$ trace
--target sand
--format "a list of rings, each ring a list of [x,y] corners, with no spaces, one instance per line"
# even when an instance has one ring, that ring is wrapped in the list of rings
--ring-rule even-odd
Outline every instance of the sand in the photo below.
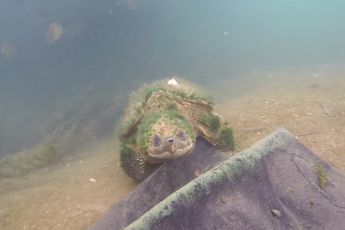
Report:
[[[236,143],[236,151],[241,151],[279,127],[284,127],[294,133],[298,139],[322,158],[342,172],[345,172],[345,99],[345,80],[340,76],[329,76],[322,73],[275,74],[269,73],[254,73],[244,81],[225,80],[211,84],[208,87],[212,92],[225,92],[216,96],[218,113],[230,120],[234,131]],[[0,181],[0,229],[85,229],[93,223],[100,217],[114,204],[135,188],[136,184],[133,180],[124,174],[120,167],[116,143],[112,138],[104,141],[74,157],[49,168],[37,171],[28,176]]]
[[[85,229],[114,204],[135,187],[134,181],[127,177],[121,169],[116,151],[115,141],[111,139],[100,143],[88,152],[60,164],[52,169],[44,169],[22,178],[0,181],[6,186],[1,186],[0,201],[0,229]]]
[[[274,78],[269,74],[269,79],[263,86],[249,89],[247,93],[227,99],[219,99],[223,102],[216,107],[218,112],[231,121],[231,125],[234,129],[235,139],[237,142],[237,151],[243,150],[279,127],[287,128],[291,132],[305,145],[320,157],[335,167],[340,171],[345,172],[345,77],[334,77],[321,76],[314,74],[304,77],[302,81],[300,75],[288,78],[281,74]]]

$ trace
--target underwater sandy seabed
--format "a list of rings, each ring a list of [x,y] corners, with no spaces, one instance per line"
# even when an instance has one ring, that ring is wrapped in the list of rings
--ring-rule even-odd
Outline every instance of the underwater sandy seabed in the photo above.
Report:
[[[284,127],[291,131],[297,138],[319,156],[345,174],[345,74],[331,72],[327,73],[317,72],[283,73],[253,73],[242,80],[225,80],[205,86],[212,92],[224,92],[216,95],[217,104],[216,108],[217,112],[229,120],[233,128],[236,142],[236,152],[241,151],[279,127]],[[23,177],[0,180],[0,229],[86,229],[99,218],[114,204],[135,188],[136,184],[124,174],[120,166],[116,143],[113,139],[108,139],[79,155],[74,156],[71,160],[48,169],[43,169]]]

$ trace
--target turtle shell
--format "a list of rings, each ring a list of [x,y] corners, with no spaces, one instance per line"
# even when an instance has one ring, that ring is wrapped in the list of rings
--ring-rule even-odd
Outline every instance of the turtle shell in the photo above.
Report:
[[[168,80],[162,80],[149,85],[145,85],[131,95],[129,103],[125,111],[125,113],[122,119],[119,133],[120,140],[124,141],[129,139],[136,134],[138,128],[145,116],[154,112],[160,112],[165,110],[174,109],[180,112],[191,123],[197,134],[204,136],[207,140],[212,140],[211,136],[209,131],[213,131],[208,126],[213,125],[209,122],[211,116],[215,117],[212,112],[214,108],[214,104],[213,99],[202,95],[202,89],[184,80],[179,80],[179,85],[167,85]]]

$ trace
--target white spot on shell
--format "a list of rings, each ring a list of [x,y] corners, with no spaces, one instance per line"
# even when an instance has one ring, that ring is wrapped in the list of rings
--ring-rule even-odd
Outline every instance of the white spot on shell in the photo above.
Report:
[[[169,80],[167,84],[170,86],[178,86],[178,82],[173,78]]]
[[[96,179],[94,178],[89,178],[89,181],[92,182],[96,182]]]

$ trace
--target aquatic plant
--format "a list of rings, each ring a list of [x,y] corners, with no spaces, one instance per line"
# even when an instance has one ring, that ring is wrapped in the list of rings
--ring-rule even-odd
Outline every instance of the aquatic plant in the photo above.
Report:
[[[319,187],[322,189],[323,189],[327,186],[328,182],[328,178],[326,170],[322,165],[318,164],[315,167],[315,171],[317,178]]]

